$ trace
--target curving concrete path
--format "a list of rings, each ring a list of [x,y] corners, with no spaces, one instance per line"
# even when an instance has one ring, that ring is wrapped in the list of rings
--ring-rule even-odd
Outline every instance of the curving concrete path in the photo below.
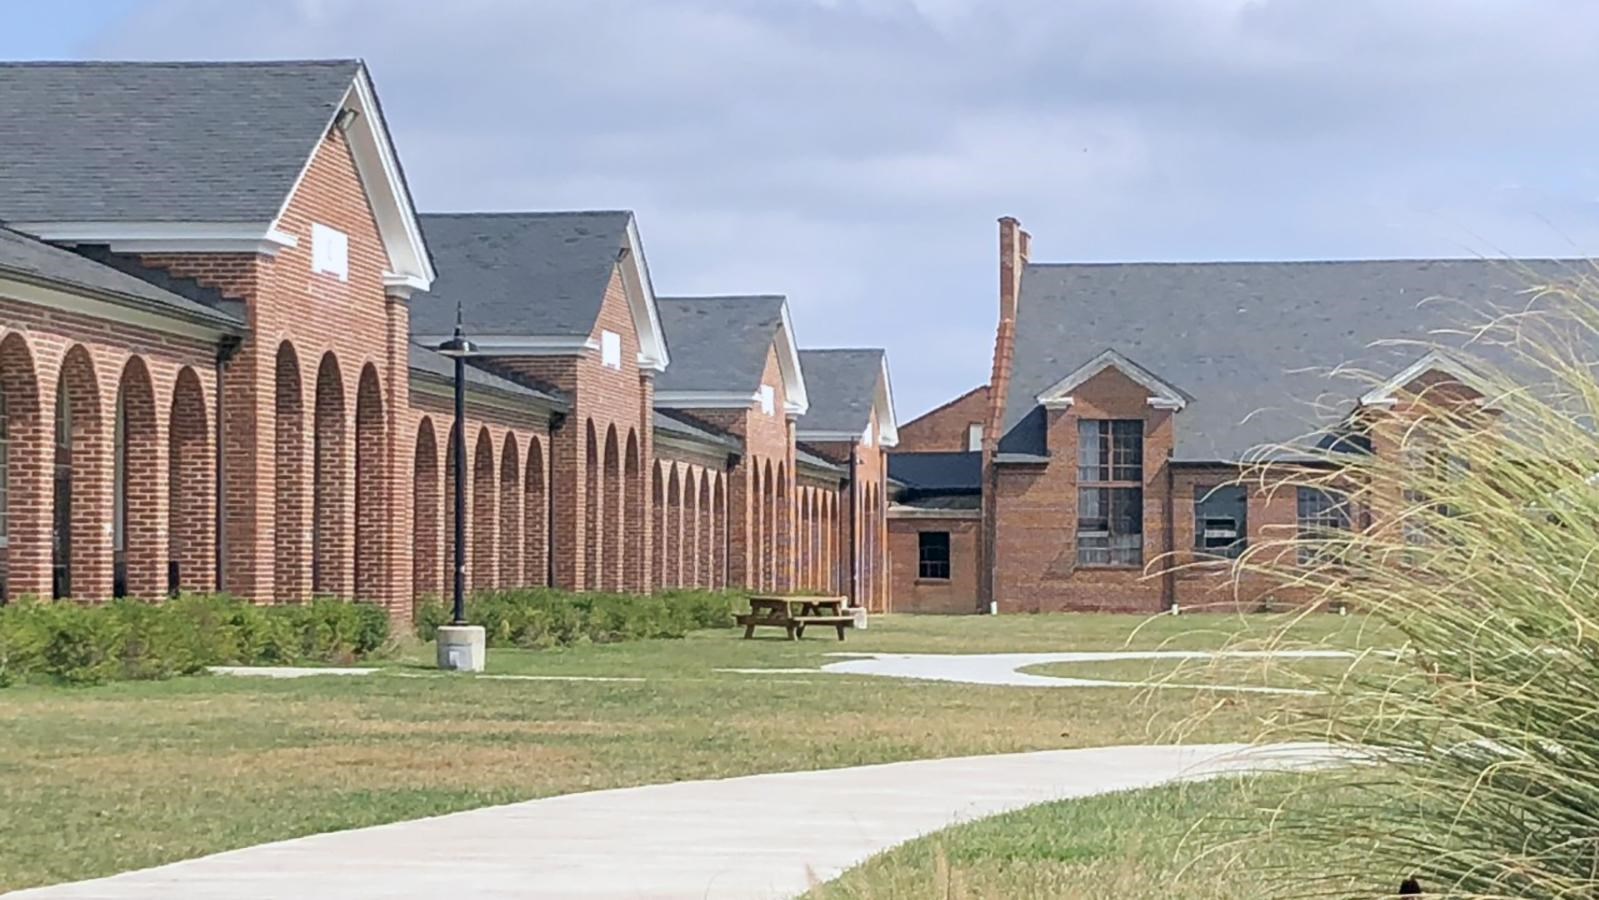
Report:
[[[166,900],[177,896],[218,900],[477,897],[490,898],[779,898],[793,896],[894,845],[953,824],[1044,802],[1242,772],[1308,768],[1336,762],[1341,754],[1322,745],[1224,745],[1112,747],[949,759],[689,782],[575,794],[368,828],[297,838],[100,879],[17,892],[16,900]]]

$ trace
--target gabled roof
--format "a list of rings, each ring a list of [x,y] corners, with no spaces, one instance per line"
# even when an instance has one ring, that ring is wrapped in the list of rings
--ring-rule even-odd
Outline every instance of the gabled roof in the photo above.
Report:
[[[1529,298],[1517,295],[1540,283],[1565,282],[1594,271],[1589,260],[1390,260],[1378,261],[1085,264],[1028,264],[1023,271],[1015,332],[1014,358],[999,451],[1006,460],[1035,457],[1046,452],[1044,413],[1037,396],[1106,349],[1154,369],[1164,383],[1180,386],[1191,398],[1175,420],[1177,461],[1236,461],[1260,445],[1290,441],[1342,418],[1372,385],[1332,374],[1357,370],[1387,377],[1404,371],[1432,346],[1446,351],[1463,346],[1459,328],[1480,321],[1485,306],[1522,308]],[[1493,359],[1494,346],[1470,345],[1468,355]]]
[[[1035,400],[1048,409],[1069,407],[1074,401],[1073,392],[1085,382],[1108,369],[1114,369],[1149,392],[1148,405],[1157,408],[1181,410],[1191,398],[1178,388],[1165,381],[1149,370],[1114,350],[1105,350],[1040,393]]]
[[[794,341],[786,298],[779,295],[660,297],[658,303],[663,327],[675,360],[655,381],[655,399],[658,406],[686,408],[743,407],[757,401],[768,355],[775,347],[787,404],[785,412],[803,415],[809,406],[808,389]]]
[[[166,316],[177,317],[225,332],[242,332],[246,324],[243,320],[222,310],[203,304],[81,255],[0,226],[0,278],[13,278],[44,286],[70,290],[127,307]]]
[[[574,211],[566,212],[432,213],[421,215],[422,228],[440,273],[429,294],[412,301],[411,330],[420,342],[434,345],[452,333],[457,303],[461,304],[466,333],[486,351],[525,355],[578,352],[589,347],[608,285],[620,265],[641,347],[639,364],[660,370],[669,361],[634,215],[628,211]]]
[[[820,442],[852,439],[861,436],[869,423],[873,408],[877,411],[879,430],[878,441],[884,446],[893,447],[897,442],[898,434],[885,351],[878,348],[848,349],[807,349],[800,352],[800,361],[810,387],[811,410],[797,422],[797,434],[800,439]]]
[[[0,219],[18,229],[57,243],[100,243],[125,252],[180,251],[273,252],[294,242],[275,227],[320,142],[343,110],[354,112],[345,132],[390,260],[389,284],[425,290],[434,275],[416,224],[409,191],[367,71],[359,60],[248,62],[49,62],[0,64],[0,109],[6,110],[4,165],[0,165]]]

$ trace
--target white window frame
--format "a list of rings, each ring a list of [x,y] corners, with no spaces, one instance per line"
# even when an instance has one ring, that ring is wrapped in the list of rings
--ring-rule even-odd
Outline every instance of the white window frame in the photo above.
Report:
[[[617,370],[622,369],[622,354],[620,334],[609,330],[602,330],[600,343],[601,347],[601,362],[604,367]]]
[[[759,394],[760,407],[763,414],[768,415],[775,415],[775,390],[772,385],[762,383],[760,387]]]
[[[982,423],[972,423],[968,425],[967,434],[967,452],[980,451],[982,447],[984,427]]]
[[[312,269],[314,273],[332,275],[342,282],[348,282],[348,236],[340,230],[318,223],[311,223]]]

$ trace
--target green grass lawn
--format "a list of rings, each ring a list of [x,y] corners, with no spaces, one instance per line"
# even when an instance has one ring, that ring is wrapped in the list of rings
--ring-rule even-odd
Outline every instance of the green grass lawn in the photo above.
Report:
[[[956,685],[824,674],[745,675],[718,673],[717,668],[815,668],[832,652],[982,652],[1119,648],[1131,646],[1214,646],[1273,625],[1266,619],[1188,616],[1153,619],[1088,615],[984,618],[882,617],[841,645],[831,637],[744,641],[733,631],[698,632],[685,639],[541,651],[492,650],[491,672],[642,677],[642,682],[500,680],[438,674],[426,668],[432,648],[411,648],[373,676],[276,680],[206,677],[74,688],[32,684],[0,689],[0,890],[106,874],[271,840],[568,792],[668,781],[924,758],[1156,741],[1180,735],[1192,740],[1244,740],[1315,699],[1116,689],[1050,690]],[[1303,624],[1306,640],[1353,641],[1352,620],[1323,616]]]
[[[1292,878],[1297,863],[1287,845],[1259,839],[1284,791],[1310,789],[1316,784],[1305,776],[1276,776],[1252,780],[1226,779],[1132,791],[1040,805],[935,833],[880,855],[811,892],[808,900],[1003,900],[1026,897],[1155,898],[1214,900],[1274,896],[1273,885]],[[1212,839],[1202,845],[1226,849],[1202,853],[1199,835]]]

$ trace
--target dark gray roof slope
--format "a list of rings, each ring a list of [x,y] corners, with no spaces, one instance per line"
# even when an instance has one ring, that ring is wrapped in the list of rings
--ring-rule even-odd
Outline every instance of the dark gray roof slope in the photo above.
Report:
[[[892,452],[888,454],[888,475],[911,489],[939,492],[966,490],[981,490],[982,455],[977,452]]]
[[[208,323],[224,328],[242,330],[246,323],[233,315],[156,286],[139,278],[70,251],[0,227],[0,271],[24,278],[91,292],[128,305]]]
[[[736,451],[742,451],[743,444],[740,438],[696,421],[691,421],[687,417],[662,410],[654,410],[652,418],[653,427],[658,431]]]
[[[656,300],[672,362],[656,380],[656,391],[757,391],[772,343],[782,321],[783,297],[772,295],[744,296],[661,297]]]
[[[808,450],[798,445],[795,449],[795,462],[840,475],[847,474],[848,470],[847,466],[835,462]]]
[[[798,422],[798,430],[805,432],[862,432],[868,424],[883,369],[884,350],[873,349],[835,349],[801,350],[799,355],[809,401],[809,410]]]
[[[1445,351],[1463,346],[1463,338],[1437,332],[1482,322],[1485,306],[1523,306],[1527,298],[1514,296],[1540,281],[1565,280],[1593,270],[1589,261],[1401,260],[1251,263],[1031,264],[1024,269],[1016,329],[1014,361],[1000,451],[1024,454],[1045,452],[1043,418],[1035,396],[1109,348],[1195,398],[1176,417],[1178,461],[1238,460],[1263,444],[1292,441],[1348,410],[1369,385],[1329,374],[1340,364],[1392,377],[1423,356],[1424,347],[1392,345],[1395,340],[1429,341]],[[1466,355],[1492,359],[1491,348],[1472,347]]]
[[[136,62],[0,63],[0,110],[4,110],[4,164],[0,166],[0,220],[15,222],[267,222],[276,215],[362,64],[355,60],[198,63]]]
[[[430,213],[418,217],[438,275],[427,294],[418,296],[411,304],[411,331],[418,335],[448,335],[453,329],[457,302],[461,302],[467,331],[476,336],[586,336],[591,332],[624,243],[632,214],[626,211],[591,211],[583,212],[471,213]]]
[[[468,385],[484,388],[515,396],[544,401],[556,406],[568,406],[568,399],[556,393],[534,388],[511,380],[469,363],[464,370]],[[435,351],[413,344],[409,345],[409,367],[413,370],[453,384],[454,374],[454,360]]]

